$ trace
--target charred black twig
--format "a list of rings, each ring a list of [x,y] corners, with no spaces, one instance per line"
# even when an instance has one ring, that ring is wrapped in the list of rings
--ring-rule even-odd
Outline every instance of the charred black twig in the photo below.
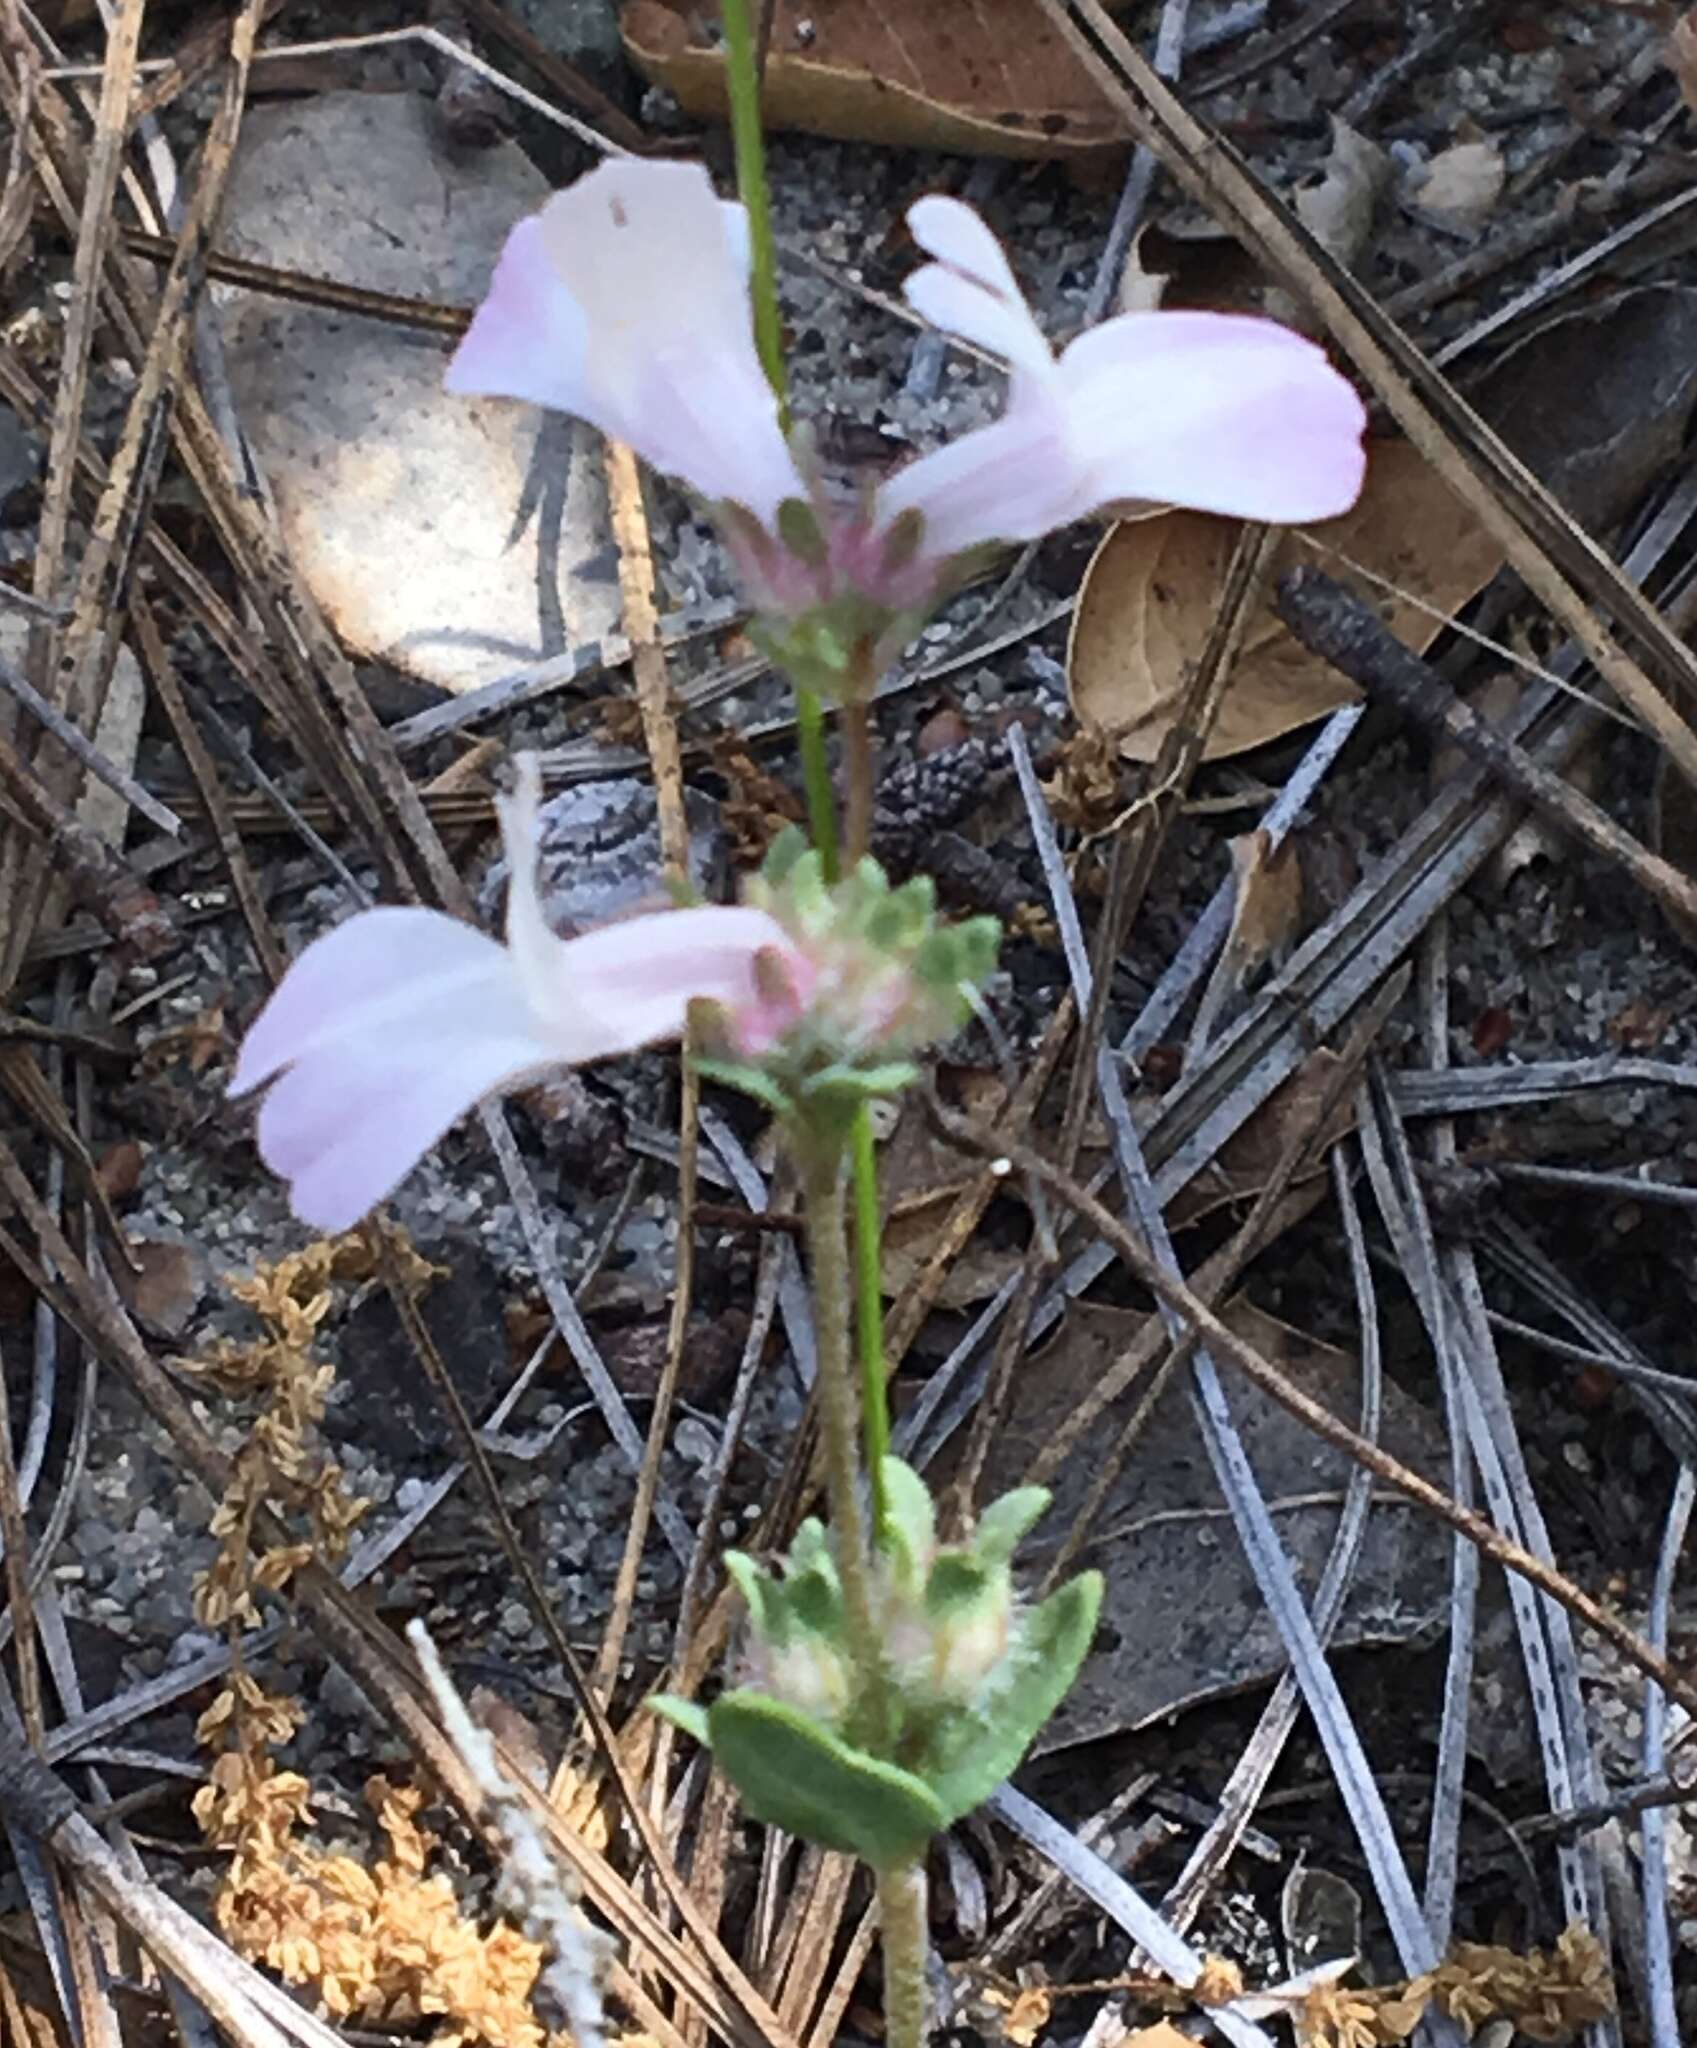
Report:
[[[1315,567],[1302,567],[1288,573],[1277,586],[1276,609],[1299,641],[1369,693],[1387,698],[1408,716],[1454,744],[1498,778],[1512,792],[1594,852],[1621,867],[1675,916],[1688,921],[1697,918],[1697,886],[1671,864],[1651,852],[1597,805],[1499,731],[1459,698],[1427,663],[1410,652],[1350,590]]]

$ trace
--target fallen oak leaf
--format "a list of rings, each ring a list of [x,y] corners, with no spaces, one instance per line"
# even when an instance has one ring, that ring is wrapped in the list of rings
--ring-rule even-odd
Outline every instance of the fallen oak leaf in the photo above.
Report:
[[[1074,156],[1125,143],[1129,132],[1070,45],[1023,0],[927,0],[919,8],[894,0],[775,0],[763,79],[762,116],[766,127],[900,147],[1034,159]],[[697,15],[687,0],[629,0],[620,23],[626,54],[645,79],[668,89],[696,119],[723,120],[727,112],[724,48],[699,39]]]
[[[1086,729],[1117,737],[1121,758],[1146,763],[1155,760],[1191,672],[1212,630],[1236,528],[1233,522],[1177,511],[1111,528],[1088,567],[1074,617],[1067,656],[1072,712]],[[1401,441],[1370,445],[1366,487],[1351,512],[1313,528],[1316,538],[1405,593],[1390,601],[1387,617],[1398,637],[1419,650],[1429,645],[1452,613],[1481,590],[1500,566],[1502,555],[1481,524],[1418,451]],[[1356,699],[1353,687],[1301,649],[1263,602],[1250,621],[1203,757],[1217,760],[1258,746]],[[1291,534],[1279,540],[1267,586],[1307,554],[1304,541]],[[1362,594],[1383,603],[1382,593],[1368,581]]]
[[[1346,269],[1354,269],[1368,247],[1378,209],[1393,179],[1394,165],[1387,153],[1334,114],[1331,125],[1331,146],[1317,182],[1298,189],[1292,199],[1293,210],[1313,237]],[[1321,330],[1301,298],[1280,286],[1270,286],[1265,295],[1266,314],[1314,335]]]

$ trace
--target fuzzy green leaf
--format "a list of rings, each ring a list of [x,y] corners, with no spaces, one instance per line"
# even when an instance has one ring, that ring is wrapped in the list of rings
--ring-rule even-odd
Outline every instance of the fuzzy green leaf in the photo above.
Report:
[[[711,1747],[708,1711],[696,1703],[668,1694],[651,1695],[646,1703],[649,1709],[665,1718],[704,1747]]]
[[[879,1868],[917,1856],[944,1821],[943,1809],[925,1783],[910,1773],[848,1745],[795,1708],[746,1688],[721,1695],[707,1715],[715,1761],[736,1787],[750,1816],[828,1848],[855,1855]]]
[[[739,1551],[727,1551],[724,1560],[726,1571],[741,1592],[748,1608],[751,1627],[757,1636],[780,1647],[787,1641],[789,1633],[787,1609],[780,1590],[753,1559]]]
[[[840,1062],[819,1070],[803,1083],[801,1092],[808,1103],[840,1103],[856,1109],[866,1099],[898,1093],[916,1079],[919,1070],[912,1062],[901,1061],[860,1068]]]
[[[988,1594],[994,1585],[1006,1588],[1005,1572],[988,1568],[968,1552],[946,1551],[936,1559],[926,1582],[924,1596],[926,1612],[933,1620],[944,1621],[962,1617]]]
[[[787,1560],[789,1569],[796,1573],[818,1571],[826,1574],[835,1582],[836,1567],[826,1527],[818,1517],[809,1516],[799,1525],[791,1542]]]
[[[840,1632],[842,1613],[840,1592],[834,1571],[816,1568],[800,1572],[790,1571],[785,1583],[789,1613],[801,1627],[816,1635],[835,1639]]]
[[[939,1726],[922,1773],[950,1823],[975,1809],[1010,1776],[1073,1683],[1094,1634],[1103,1585],[1100,1573],[1086,1572],[1059,1589],[1025,1619],[1018,1647],[1009,1654],[1005,1677],[976,1706],[953,1713]]]
[[[975,916],[953,927],[962,951],[962,978],[976,988],[986,980],[996,967],[1002,939],[1002,926],[994,916]]]
[[[1012,1490],[989,1505],[980,1516],[971,1544],[973,1555],[985,1564],[1008,1564],[1019,1544],[1047,1509],[1051,1496],[1046,1488],[1030,1486]]]
[[[736,1089],[749,1095],[779,1116],[789,1116],[794,1106],[787,1092],[761,1069],[743,1063],[698,1056],[695,1061],[696,1070],[701,1077]]]
[[[935,1510],[929,1489],[918,1473],[901,1459],[886,1456],[881,1462],[888,1532],[905,1584],[918,1587],[936,1542]]]
[[[805,500],[791,497],[780,502],[777,517],[778,535],[784,546],[790,553],[812,566],[821,566],[826,558],[826,546],[815,511]]]
[[[809,850],[808,838],[800,826],[791,824],[783,827],[771,843],[760,870],[761,880],[774,889],[783,887],[789,880],[798,862]]]

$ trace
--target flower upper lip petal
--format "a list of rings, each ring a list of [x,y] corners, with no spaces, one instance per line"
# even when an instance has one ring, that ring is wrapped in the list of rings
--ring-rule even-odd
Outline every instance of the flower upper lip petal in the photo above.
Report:
[[[742,208],[719,201],[702,166],[612,159],[553,197],[537,216],[512,230],[490,287],[448,369],[447,387],[466,394],[514,396],[575,413],[709,499],[736,501],[769,522],[783,498],[806,490],[780,429],[777,406],[755,351],[747,281],[749,232]]]

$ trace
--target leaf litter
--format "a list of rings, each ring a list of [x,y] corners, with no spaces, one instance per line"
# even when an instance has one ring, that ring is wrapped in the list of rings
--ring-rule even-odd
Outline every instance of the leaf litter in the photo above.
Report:
[[[1682,288],[1659,286],[1626,293],[1595,312],[1561,316],[1521,343],[1488,374],[1475,397],[1487,417],[1574,512],[1597,530],[1607,530],[1673,454],[1697,398],[1697,369],[1687,347],[1697,331],[1697,302]],[[1069,646],[1069,689],[1080,723],[1116,739],[1124,759],[1149,762],[1160,752],[1180,678],[1195,661],[1211,627],[1232,535],[1229,523],[1186,511],[1112,527],[1093,557],[1081,589]],[[1423,653],[1503,566],[1501,548],[1444,477],[1407,441],[1383,441],[1372,449],[1366,489],[1350,514],[1280,540],[1269,571],[1270,583],[1302,559],[1317,559],[1376,607],[1399,640]],[[1249,751],[1356,699],[1354,689],[1336,670],[1308,653],[1283,629],[1268,602],[1251,621],[1206,752],[1209,759]]]
[[[1526,1014],[1523,1036],[1515,1040],[1517,1056],[1588,1049],[1594,1006],[1598,1030],[1604,1018],[1620,1012],[1624,993],[1658,997],[1657,979],[1677,978],[1678,955],[1663,956],[1632,908],[1632,898],[1601,896],[1595,875],[1582,861],[1562,867],[1546,851],[1509,883],[1509,897],[1488,909],[1478,908],[1465,894],[1456,897],[1457,995],[1464,1028],[1472,1025],[1468,1004],[1506,995]],[[1525,375],[1532,355],[1505,371],[1523,410],[1543,411],[1543,426],[1553,445],[1571,444],[1582,423],[1594,443],[1590,465],[1597,496],[1593,506],[1613,496],[1615,508],[1606,516],[1587,509],[1588,522],[1601,527],[1627,511],[1657,469],[1675,457],[1689,409],[1687,385],[1692,352],[1675,344],[1677,321],[1659,329],[1642,294],[1635,294],[1637,330],[1611,324],[1617,317],[1609,304],[1580,313],[1566,332],[1565,344],[1578,363],[1588,362],[1594,385],[1584,389],[1584,405],[1563,397],[1562,379]],[[204,1086],[196,1074],[171,1069],[179,1100],[165,1111],[166,1090],[148,1096],[150,1119],[135,1126],[144,1132],[146,1156],[138,1183],[121,1198],[132,1205],[136,1228],[159,1222],[161,1206],[175,1206],[182,1220],[176,1227],[217,1246],[220,1262],[245,1262],[277,1237],[277,1221],[249,1196],[239,1138],[220,1125],[212,1104],[216,1070]],[[1362,862],[1371,863],[1395,844],[1395,832],[1413,816],[1408,790],[1418,786],[1418,764],[1398,737],[1387,742],[1381,729],[1374,744],[1382,751],[1376,764],[1348,756],[1318,799],[1318,824],[1347,831],[1361,813],[1362,828],[1351,837]],[[438,1526],[453,1557],[453,1571],[433,1576],[429,1566],[406,1565],[392,1582],[391,1597],[435,1600],[457,1616],[472,1655],[484,1644],[507,1645],[522,1664],[541,1670],[537,1650],[524,1634],[507,1632],[507,1608],[496,1595],[486,1596],[465,1561],[485,1546],[475,1515],[456,1516],[452,1510]],[[72,1526],[86,1526],[92,1534],[111,1526],[127,1541],[138,1528],[144,1543],[152,1526],[134,1519],[152,1501],[176,1502],[175,1454],[144,1443],[150,1425],[128,1418],[128,1426],[101,1429],[91,1470],[96,1480],[123,1479],[107,1493],[79,1509]],[[1172,941],[1182,937],[1195,907],[1218,878],[1226,860],[1224,833],[1214,836],[1205,822],[1187,821],[1173,836],[1165,860],[1172,876],[1151,902],[1150,918],[1140,926],[1128,954],[1128,970],[1152,981],[1165,970]],[[413,1212],[429,1229],[433,1224],[437,1248],[452,1249],[454,1233],[468,1228],[496,1249],[499,1270],[516,1277],[514,1237],[487,1213],[502,1200],[475,1167],[451,1160],[439,1175],[433,1170],[422,1205]],[[553,1477],[566,1483],[546,1485],[528,1506],[544,1530],[564,1532],[563,1541],[578,1545],[585,1518],[582,1507],[573,1508],[571,1496],[590,1504],[589,1515],[617,1518],[620,1495],[610,1481],[615,1461],[582,1455],[589,1447],[568,1434],[553,1438]],[[1094,223],[1070,243],[1046,244],[1044,224],[1067,205],[1047,187],[1020,186],[1006,196],[1010,209],[1029,207],[1030,247],[1018,249],[1023,269],[1028,259],[1044,265],[1048,306],[1054,310],[1057,332],[1065,334],[1075,301],[1076,275],[1099,237]],[[114,1603],[116,1611],[101,1610],[96,1626],[110,1633],[118,1625],[130,1631],[120,1637],[131,1659],[145,1653],[150,1631],[159,1639],[170,1639],[172,1608],[168,1583],[145,1599],[136,1578],[101,1568],[98,1545],[87,1553],[88,1581],[66,1581],[73,1601],[93,1599]],[[1260,88],[1248,87],[1249,105],[1278,121],[1294,89],[1302,106],[1342,104],[1346,77],[1352,86],[1362,63],[1378,61],[1379,54],[1370,43],[1364,46],[1336,41],[1323,31],[1307,54],[1315,60],[1315,69],[1283,73],[1276,66]],[[1579,1511],[1569,1505],[1560,1474],[1580,1470],[1567,1458],[1573,1448],[1592,1460],[1591,1477],[1595,1481],[1600,1440],[1567,1434],[1560,1400],[1534,1386],[1515,1387],[1517,1407],[1524,1405],[1521,1425],[1539,1446],[1551,1446],[1551,1471],[1537,1474],[1564,1516],[1561,1550],[1574,1543]],[[1264,1000],[1287,1000],[1281,990],[1295,985],[1274,957],[1263,970],[1271,990],[1260,990],[1252,979],[1232,999],[1247,1006],[1235,1017],[1225,1004],[1220,1031],[1199,1034],[1197,1071],[1189,1080],[1172,1083],[1175,1105],[1204,1085],[1224,1089],[1231,1071],[1235,1034],[1254,1029]],[[283,856],[274,837],[252,842],[269,898],[281,905],[287,944],[292,945],[324,919],[330,892],[294,852]],[[1278,1300],[1293,1323],[1308,1324],[1317,1308],[1325,1325],[1326,1293],[1313,1271],[1323,1261],[1314,1250],[1299,1255],[1300,1235],[1273,1255],[1254,1286],[1260,1298]],[[1042,666],[1025,670],[986,659],[971,673],[962,713],[969,727],[987,726],[1011,687],[1043,707],[1050,732],[1061,730],[1052,694],[1045,697]],[[1611,1269],[1602,1256],[1604,1248],[1589,1241],[1592,1233],[1568,1238],[1576,1272],[1589,1285],[1630,1304],[1627,1274],[1640,1271],[1678,1274],[1678,1261],[1665,1257],[1658,1263],[1642,1246],[1636,1247],[1632,1231],[1621,1239],[1618,1267]],[[817,165],[818,186],[837,205],[860,205],[858,191],[868,176],[865,157],[825,149],[810,159],[803,144],[779,153],[780,178],[811,175],[806,166]],[[1599,1118],[1568,1124],[1521,1121],[1495,1131],[1491,1141],[1511,1143],[1529,1134],[1532,1143],[1559,1148],[1564,1129],[1570,1143],[1576,1133],[1595,1149],[1619,1159],[1628,1123],[1613,1121],[1606,1098]],[[621,1238],[619,1256],[646,1266],[662,1265],[667,1256],[669,1203],[652,1193],[638,1196]],[[1199,1772],[1204,1783],[1218,1782],[1210,1775],[1221,1726],[1230,1729],[1230,1704],[1185,1717],[1192,1734],[1169,1768],[1187,1778]],[[1497,90],[1496,54],[1473,52],[1445,83],[1461,115],[1492,111],[1490,95]],[[712,2004],[712,1995],[687,1951],[667,1939],[659,1926],[643,1929],[651,1937],[650,1951],[703,2010]],[[270,771],[292,777],[293,796],[310,804],[316,801],[315,763],[302,771],[293,749],[296,733],[278,745],[276,731],[258,733]],[[247,987],[240,958],[215,940],[219,927],[199,927],[200,969],[236,989],[236,1011],[240,1013]],[[149,785],[181,804],[183,779],[151,730],[144,733],[135,769]],[[249,702],[229,676],[204,662],[189,671],[195,692],[191,708],[198,717],[210,701],[228,711]],[[564,1600],[582,1600],[586,1582],[610,1567],[613,1559],[587,1549],[549,1588]],[[219,896],[225,885],[216,867],[180,868],[181,884],[167,867],[167,889],[188,888],[210,903],[215,917],[229,897]],[[204,992],[190,989],[183,997],[157,994],[157,1016],[139,1020],[145,1037],[186,1019],[184,1006],[204,1007]],[[1611,803],[1623,802],[1622,774],[1629,778],[1625,800],[1630,801],[1630,763],[1622,767],[1620,748],[1637,742],[1610,742],[1609,737],[1592,745],[1603,747],[1606,765],[1600,788],[1602,799]],[[1491,131],[1505,136],[1502,154],[1517,168],[1528,161],[1520,137],[1558,134],[1563,115],[1538,116],[1518,134],[1509,128]],[[593,1211],[562,1219],[561,1242],[573,1258],[588,1258],[597,1227]],[[204,1187],[206,1148],[221,1145],[219,1170],[230,1189],[242,1189],[245,1213],[226,1197],[213,1203]],[[335,620],[350,649],[379,662],[392,642],[362,638],[358,611]],[[382,1508],[393,1498],[394,1477],[361,1458],[354,1492],[362,1492],[369,1481]],[[1503,230],[1517,224],[1512,182],[1496,216],[1487,216],[1479,228],[1482,250]],[[1540,2029],[1574,2024],[1601,2008],[1524,2008]],[[1594,903],[1607,905],[1609,929],[1595,939],[1575,938],[1572,920]],[[1019,957],[1016,980],[1040,996],[1045,984],[1042,950]],[[470,298],[478,284],[456,287],[452,292],[436,279],[416,279],[409,289],[435,299]],[[1459,131],[1447,108],[1441,134],[1430,123],[1420,132],[1434,162],[1441,159],[1443,144]],[[1383,269],[1375,269],[1374,237],[1344,259],[1374,278],[1378,290],[1386,282]],[[1619,1676],[1599,1682],[1598,1699],[1624,1709],[1630,1703],[1630,1682]],[[1676,1151],[1682,1138],[1652,1102],[1651,1141]],[[1203,784],[1210,801],[1243,794],[1245,785],[1208,780],[1232,770],[1207,769]],[[1349,1338],[1340,1337],[1339,1404],[1348,1412],[1353,1383],[1349,1378]],[[526,1493],[543,1475],[520,1459],[509,1470],[514,1495]],[[688,540],[688,523],[663,512],[662,567],[680,533]],[[1539,1226],[1562,1242],[1561,1212],[1553,1207],[1533,1208]],[[332,270],[326,242],[296,260],[307,271]],[[1018,851],[1009,847],[1004,826],[972,828],[1017,863]],[[1530,687],[1507,715],[1512,718],[1538,717],[1538,697]],[[747,1247],[747,1237],[716,1240],[712,1245],[709,1265],[727,1256],[735,1258],[734,1246]],[[243,424],[253,431],[260,404],[243,389],[238,408]],[[162,1666],[153,1671],[132,1662],[128,1682],[133,1686],[169,1676]],[[686,565],[681,592],[686,603],[701,594],[702,579]],[[1263,782],[1280,779],[1282,768],[1277,758],[1254,764],[1254,775]],[[654,1104],[640,1090],[626,1106],[639,1126]],[[1465,770],[1443,799],[1453,805],[1471,801]],[[1274,163],[1275,182],[1284,190],[1301,183],[1291,176],[1289,156]],[[273,814],[244,795],[245,833],[255,816],[265,816],[269,833]],[[747,1263],[727,1269],[727,1291],[733,1295],[746,1284]],[[1252,1172],[1245,1173],[1229,1198],[1241,1205],[1257,1185]],[[1524,643],[1539,666],[1550,660],[1550,650],[1536,634]],[[1252,1598],[1241,1596],[1227,1633],[1238,1626],[1238,1617],[1262,1613]],[[1296,856],[1309,866],[1314,828],[1300,833]],[[136,1467],[125,1475],[114,1461],[115,1442],[122,1442]],[[614,1914],[628,1912],[615,1885],[600,1894]],[[595,1615],[593,1598],[572,1609],[577,1625],[585,1626]],[[1021,1384],[1038,1388],[1041,1357],[1031,1360]],[[843,392],[844,410],[855,411],[864,402],[862,390]],[[1154,1088],[1141,1110],[1159,1116],[1161,1089]],[[935,1356],[935,1335],[928,1334],[918,1356],[921,1363]],[[586,622],[573,627],[574,637],[592,641],[600,636]],[[1412,620],[1398,617],[1404,636],[1413,642],[1421,630]],[[1244,110],[1229,97],[1217,109],[1229,120]],[[896,740],[907,730],[899,707],[890,713]],[[1684,1044],[1677,1021],[1668,1055],[1677,1059]],[[361,851],[353,854],[363,878],[377,878]],[[1611,393],[1636,385],[1632,403],[1616,404]],[[947,1178],[921,1182],[919,1195],[951,1185]],[[207,1310],[190,1324],[191,1342],[207,1327]],[[1343,2008],[1324,2018],[1342,2039]],[[335,1737],[356,1756],[363,1736]],[[441,756],[419,763],[421,775],[447,764]],[[1614,1482],[1631,1496],[1636,1479],[1614,1474]],[[330,1610],[303,1608],[306,1628]],[[1401,225],[1381,225],[1388,241],[1408,232]],[[151,993],[126,977],[125,997]],[[1064,1802],[1074,1796],[1059,1778],[1053,1797]],[[1423,261],[1436,265],[1446,259],[1431,244]],[[297,537],[298,567],[304,569],[310,552]],[[653,1636],[653,1654],[664,1655],[664,1629]],[[1402,777],[1403,787],[1387,800],[1383,786]],[[1375,118],[1360,119],[1359,126],[1369,137],[1376,132]],[[869,240],[850,244],[849,260],[857,260]],[[663,1606],[665,1577],[658,1574],[654,1596]],[[947,102],[940,98],[917,109],[921,119],[933,118],[930,105]],[[1478,1966],[1479,1974],[1487,1967],[1471,1954],[1456,1967]],[[566,730],[543,725],[549,737],[564,742]],[[374,1674],[355,1657],[354,1668],[370,1683]],[[438,683],[459,687],[460,681],[443,673],[432,678]],[[456,1860],[455,1887],[469,1882]],[[94,1134],[98,1139],[115,1135],[109,1122]],[[1171,627],[1166,646],[1185,644]],[[1274,1334],[1260,1331],[1260,1342],[1273,1348]],[[418,1723],[398,1722],[423,1740]],[[91,956],[69,951],[63,959],[87,961]],[[522,641],[525,648],[540,647],[540,635]],[[982,110],[967,109],[969,123],[981,119]],[[323,1712],[320,1697],[313,1697],[316,1722]],[[812,203],[813,188],[803,185],[804,203]],[[1280,1827],[1273,1806],[1263,1818]],[[1228,1716],[1213,1722],[1215,1737],[1208,1734],[1209,1716]],[[544,1435],[559,1419],[558,1413],[543,1424]],[[1276,1971],[1261,1974],[1259,1982],[1271,1983]],[[577,1580],[576,1590],[567,1592],[566,1576]],[[1367,1901],[1370,1924],[1377,1909],[1375,1902]],[[899,351],[891,351],[899,382]],[[1447,611],[1466,601],[1464,596],[1451,600]],[[899,166],[897,177],[919,175]],[[978,1255],[981,1245],[975,1241],[967,1257]],[[397,361],[406,352],[391,342]],[[1394,1523],[1407,1518],[1401,1511],[1389,1517]],[[1229,820],[1232,831],[1242,831],[1238,819]],[[1067,1324],[1053,1344],[1065,1342]],[[1604,151],[1611,146],[1606,140],[1593,145]],[[193,1515],[184,1516],[185,1526],[194,1527]],[[1588,87],[1581,69],[1579,91]],[[855,312],[857,323],[866,317],[864,309]],[[1245,659],[1254,654],[1254,644],[1245,648]],[[1634,1115],[1647,1106],[1641,1097]],[[1064,1759],[1046,1768],[1059,1771]],[[1283,941],[1268,949],[1276,956]],[[1569,959],[1575,946],[1586,949]],[[1538,337],[1522,346],[1532,350]],[[278,462],[270,455],[268,467]]]

